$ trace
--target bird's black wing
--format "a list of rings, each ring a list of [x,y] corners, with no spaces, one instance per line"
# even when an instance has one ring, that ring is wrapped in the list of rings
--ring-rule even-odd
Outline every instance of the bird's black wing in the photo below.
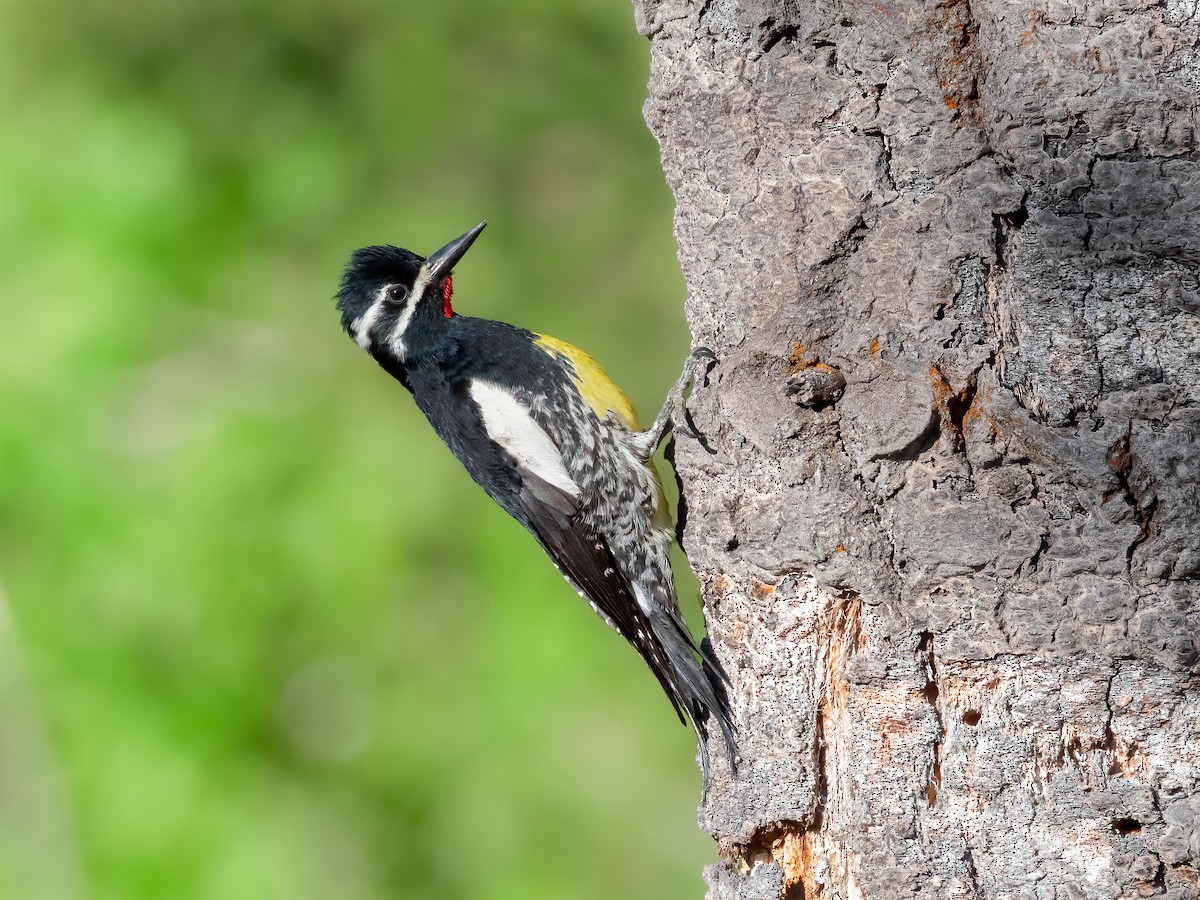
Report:
[[[642,657],[658,680],[682,721],[686,724],[685,713],[672,666],[647,616],[638,603],[631,586],[621,572],[604,537],[587,522],[574,497],[527,470],[521,470],[522,485],[518,501],[524,516],[520,516],[564,576],[607,622],[630,642]]]
[[[639,605],[632,587],[618,565],[605,537],[589,523],[586,513],[587,495],[568,473],[561,448],[535,418],[538,403],[532,394],[497,378],[462,380],[450,393],[445,404],[427,402],[422,407],[437,430],[468,471],[495,501],[532,533],[567,580],[607,622],[633,645],[652,671],[682,719],[689,706],[683,701],[675,667],[647,614]]]

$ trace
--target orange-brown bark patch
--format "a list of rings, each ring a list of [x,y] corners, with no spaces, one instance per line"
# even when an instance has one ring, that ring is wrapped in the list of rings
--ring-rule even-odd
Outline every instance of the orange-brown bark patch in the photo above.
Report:
[[[770,596],[776,592],[775,586],[766,583],[752,577],[751,580],[751,593],[754,598],[759,599],[764,599]]]

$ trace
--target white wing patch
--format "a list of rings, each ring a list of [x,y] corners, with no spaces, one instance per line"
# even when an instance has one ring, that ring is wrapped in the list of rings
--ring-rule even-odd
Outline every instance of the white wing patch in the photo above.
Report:
[[[488,436],[516,459],[520,465],[544,481],[577,498],[580,494],[580,488],[572,479],[567,471],[560,451],[548,434],[538,425],[529,412],[511,392],[491,382],[475,380],[470,383],[469,394],[479,408]]]
[[[632,585],[633,591],[639,607],[646,615],[650,615],[653,605],[649,591],[647,586],[642,579],[638,579]]]

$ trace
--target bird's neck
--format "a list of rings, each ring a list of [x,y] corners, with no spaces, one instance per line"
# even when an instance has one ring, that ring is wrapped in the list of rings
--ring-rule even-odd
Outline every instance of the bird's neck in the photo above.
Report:
[[[405,388],[411,392],[411,386],[409,378],[409,366],[390,353],[386,352],[373,352],[371,355],[382,368]]]
[[[424,367],[436,365],[450,355],[454,344],[453,333],[459,317],[444,318],[440,307],[434,315],[432,310],[419,309],[402,337],[402,355],[398,355],[390,348],[379,348],[372,354],[381,367],[410,390],[411,373]]]

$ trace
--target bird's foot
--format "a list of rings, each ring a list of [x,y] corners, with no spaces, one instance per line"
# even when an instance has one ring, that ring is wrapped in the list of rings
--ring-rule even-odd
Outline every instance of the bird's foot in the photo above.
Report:
[[[650,458],[669,429],[699,441],[700,436],[691,426],[685,403],[685,395],[689,386],[695,381],[705,376],[718,359],[714,352],[706,347],[699,347],[689,354],[680,377],[669,392],[659,413],[651,427],[639,436],[639,450],[646,461]]]
[[[693,428],[685,403],[684,396],[688,386],[702,377],[707,384],[707,374],[719,360],[713,351],[706,347],[699,347],[692,351],[686,360],[684,370],[676,386],[668,396],[668,401],[674,401],[670,414],[670,418],[674,432],[698,440],[701,436]]]

